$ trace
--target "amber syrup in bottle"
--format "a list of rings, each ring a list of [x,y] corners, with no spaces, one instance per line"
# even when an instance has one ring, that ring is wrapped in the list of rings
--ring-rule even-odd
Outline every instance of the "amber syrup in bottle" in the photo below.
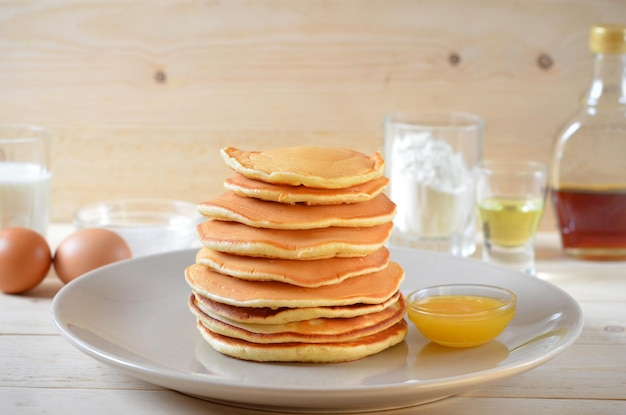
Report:
[[[554,146],[550,167],[550,196],[554,206],[564,252],[577,258],[604,260],[626,260],[626,26],[610,25],[596,25],[591,28],[589,42],[590,51],[594,53],[594,74],[580,108],[561,130]]]

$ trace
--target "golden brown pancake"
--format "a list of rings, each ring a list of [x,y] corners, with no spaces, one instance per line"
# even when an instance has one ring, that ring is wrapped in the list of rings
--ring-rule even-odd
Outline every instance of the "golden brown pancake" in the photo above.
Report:
[[[282,148],[260,152],[256,151],[244,151],[231,147],[227,147],[221,150],[221,154],[228,166],[236,172],[249,178],[271,183],[329,189],[345,188],[361,184],[381,177],[384,169],[384,160],[378,152],[369,156],[351,149],[335,147],[311,147],[294,147]]]
[[[382,194],[371,200],[359,203],[358,206],[350,204],[320,205],[312,206],[286,204],[239,196],[232,192],[226,192],[216,199],[200,203],[197,207],[198,212],[207,218],[225,221],[233,221],[259,228],[282,229],[306,229],[323,228],[332,226],[343,227],[366,227],[384,224],[392,221],[397,207],[386,195]]]
[[[202,324],[213,332],[227,336],[241,339],[255,343],[277,343],[296,342],[323,343],[353,340],[379,332],[395,324],[403,318],[407,308],[403,300],[398,301],[391,306],[377,312],[350,318],[322,318],[292,322],[283,324],[260,324],[236,322],[215,314],[207,314],[195,304],[195,298],[192,294],[189,298],[189,307],[192,312]]]
[[[301,343],[297,342],[270,344],[253,343],[243,340],[217,334],[208,329],[198,321],[197,327],[203,337],[215,350],[229,356],[240,359],[263,362],[299,362],[318,363],[345,362],[360,359],[387,349],[403,341],[409,328],[406,322],[403,318],[395,325],[378,333],[351,341],[322,343]]]
[[[284,230],[257,228],[234,222],[208,220],[197,226],[197,233],[202,244],[207,247],[219,251],[238,255],[290,259],[319,259],[335,257],[349,257],[369,255],[383,246],[390,236],[393,226],[393,222],[371,227],[360,227],[354,228],[334,227],[306,230]]]
[[[259,307],[239,307],[217,302],[196,293],[191,294],[195,296],[195,303],[201,310],[210,315],[215,314],[222,316],[230,320],[244,323],[267,324],[282,324],[294,321],[310,320],[320,318],[350,318],[381,311],[398,301],[401,297],[401,293],[398,291],[391,297],[383,302],[375,304],[357,304],[341,306],[309,307],[290,308],[284,307],[279,308]]]
[[[360,303],[377,304],[385,301],[396,293],[404,277],[404,271],[396,262],[390,262],[387,268],[383,270],[347,279],[340,283],[313,288],[301,287],[273,281],[248,281],[217,273],[205,266],[197,264],[190,265],[185,271],[185,278],[193,292],[209,298],[215,301],[241,307],[268,307],[272,308],[289,307],[308,307],[348,305]]]
[[[364,202],[372,199],[382,193],[388,185],[389,179],[383,176],[365,183],[342,189],[325,189],[268,183],[248,178],[237,173],[231,177],[226,179],[224,183],[225,188],[232,191],[241,196],[254,198],[282,203],[292,204],[323,205]]]
[[[298,260],[251,257],[225,253],[203,247],[196,254],[196,263],[207,266],[220,273],[243,279],[258,281],[277,281],[305,287],[314,287],[337,283],[349,278],[383,269],[388,265],[390,256],[388,249],[383,247],[371,254],[360,257],[335,257],[323,259],[302,261]]]

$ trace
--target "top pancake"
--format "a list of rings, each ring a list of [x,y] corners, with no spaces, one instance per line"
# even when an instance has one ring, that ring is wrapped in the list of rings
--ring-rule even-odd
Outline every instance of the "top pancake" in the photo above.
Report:
[[[246,177],[270,183],[328,189],[341,189],[361,184],[381,177],[384,169],[384,160],[378,151],[371,156],[349,149],[336,147],[326,147],[304,146],[283,148],[261,152],[255,151],[244,151],[231,147],[227,147],[221,150],[221,154],[227,164],[230,168]]]
[[[224,187],[240,196],[255,198],[270,201],[289,204],[324,205],[364,202],[373,199],[385,190],[389,183],[389,179],[383,176],[365,183],[341,189],[325,189],[268,183],[248,178],[237,173],[224,181]]]

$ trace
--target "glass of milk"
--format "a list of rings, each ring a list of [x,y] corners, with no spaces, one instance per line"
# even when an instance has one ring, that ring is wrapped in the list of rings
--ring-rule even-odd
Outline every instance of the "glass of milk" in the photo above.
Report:
[[[0,125],[0,230],[15,227],[23,227],[33,229],[46,238],[48,228],[51,196],[51,172],[49,160],[49,152],[51,136],[50,132],[43,128],[37,126],[23,125]]]
[[[387,115],[384,120],[384,155],[386,163],[386,175],[390,179],[389,197],[398,205],[391,242],[392,245],[446,252],[458,256],[469,256],[476,250],[476,221],[474,204],[475,184],[473,169],[482,157],[483,120],[479,116],[461,112],[421,112],[417,113],[395,113]]]

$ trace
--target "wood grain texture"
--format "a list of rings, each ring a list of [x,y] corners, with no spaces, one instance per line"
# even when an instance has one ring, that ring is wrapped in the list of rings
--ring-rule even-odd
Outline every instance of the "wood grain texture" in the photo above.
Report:
[[[197,399],[172,391],[161,390],[135,391],[108,389],[64,389],[50,388],[46,389],[14,388],[0,389],[0,409],[7,413],[18,410],[22,414],[38,414],[43,413],[73,415],[109,415],[113,413],[131,413],[157,415],[169,415],[173,413],[184,415],[206,414],[213,415],[264,415],[269,412],[223,405]],[[611,415],[622,414],[626,409],[626,401],[606,401],[574,399],[548,400],[544,399],[486,398],[466,396],[459,396],[421,406],[387,411],[384,415],[442,414],[469,415],[480,415],[502,413],[513,415],[539,414],[588,415]]]
[[[150,196],[199,201],[220,193],[223,179],[229,174],[217,152],[225,144],[253,149],[308,143],[350,146],[369,152],[382,148],[382,117],[395,110],[456,109],[478,113],[486,119],[484,155],[489,158],[531,158],[546,162],[556,129],[573,110],[590,76],[591,62],[586,46],[588,27],[595,22],[626,20],[626,3],[618,0],[474,1],[449,0],[279,1],[118,1],[95,0],[87,2],[60,0],[53,2],[0,2],[0,122],[29,122],[43,124],[56,132],[52,153],[54,171],[53,194],[53,220],[68,220],[78,206],[97,200]],[[552,229],[552,213],[548,210],[542,227]]]

